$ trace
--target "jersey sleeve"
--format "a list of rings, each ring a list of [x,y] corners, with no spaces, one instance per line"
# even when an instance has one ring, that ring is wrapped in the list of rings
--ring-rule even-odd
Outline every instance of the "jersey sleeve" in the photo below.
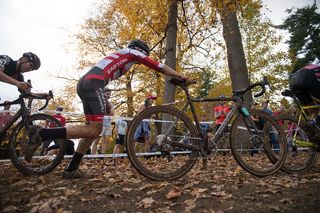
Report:
[[[12,60],[9,56],[3,55],[1,55],[0,58],[0,68],[4,70],[5,70]]]
[[[141,52],[137,50],[133,50],[133,48],[130,52],[130,54],[133,60],[138,62],[139,63],[143,64],[148,67],[155,70],[160,71],[164,66],[165,65],[152,59]]]

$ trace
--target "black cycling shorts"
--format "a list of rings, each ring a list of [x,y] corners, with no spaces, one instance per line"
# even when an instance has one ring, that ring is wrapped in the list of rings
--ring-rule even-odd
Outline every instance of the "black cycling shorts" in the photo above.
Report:
[[[292,90],[295,94],[302,104],[306,105],[307,104],[313,103],[313,100],[311,96],[320,99],[320,83],[317,78],[313,70],[307,70],[303,69],[298,71],[292,75],[289,81],[290,86],[290,90]]]
[[[79,80],[77,87],[77,92],[82,102],[83,106],[84,113],[87,121],[95,121],[102,122],[104,114],[107,112],[106,106],[107,104],[103,91],[104,85],[105,85],[103,80],[93,79],[85,79],[85,76]]]

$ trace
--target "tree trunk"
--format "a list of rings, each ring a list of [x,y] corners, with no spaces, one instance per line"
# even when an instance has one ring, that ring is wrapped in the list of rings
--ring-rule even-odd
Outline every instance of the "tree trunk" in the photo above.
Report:
[[[223,36],[226,44],[227,50],[228,64],[232,85],[233,91],[245,88],[249,86],[249,82],[248,73],[245,56],[240,31],[236,14],[236,11],[231,10],[226,7],[220,13],[223,26]],[[248,104],[252,102],[252,97],[251,92],[248,92],[245,97],[245,103]]]
[[[171,0],[170,2],[169,0],[168,20],[168,24],[166,42],[166,57],[165,64],[169,66],[174,69],[176,69],[176,48],[177,26],[177,0]],[[175,93],[176,87],[172,84],[168,82],[171,78],[170,76],[166,76],[165,79],[164,100],[165,103],[173,102],[175,99]]]
[[[132,117],[134,116],[134,112],[133,97],[132,84],[131,77],[128,75],[127,74],[126,81],[127,79],[126,84],[126,86],[127,90],[126,88],[127,100],[127,108],[128,106],[127,111],[128,109],[127,113],[127,116]]]

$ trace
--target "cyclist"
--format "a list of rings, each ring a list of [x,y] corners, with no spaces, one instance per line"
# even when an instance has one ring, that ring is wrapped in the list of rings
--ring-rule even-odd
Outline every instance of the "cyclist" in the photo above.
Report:
[[[63,173],[63,178],[80,178],[85,174],[78,169],[78,167],[84,155],[89,148],[95,138],[99,135],[101,128],[104,114],[110,114],[111,107],[109,102],[106,101],[103,92],[103,88],[111,81],[117,79],[123,75],[135,64],[143,64],[146,66],[163,74],[183,79],[190,83],[191,79],[177,72],[173,69],[166,65],[155,61],[149,57],[150,50],[147,44],[143,40],[135,39],[129,42],[128,48],[121,49],[110,54],[97,63],[79,80],[77,87],[77,92],[83,103],[84,113],[86,117],[86,125],[69,126],[66,128],[39,129],[31,138],[28,148],[25,154],[25,159],[31,159],[34,148],[32,147],[33,141],[61,138],[65,138],[69,139],[74,138],[81,138],[76,151]]]
[[[41,64],[40,60],[37,55],[31,52],[25,52],[27,53],[23,53],[22,57],[18,60],[16,61],[12,60],[9,56],[5,55],[0,55],[0,81],[16,86],[17,86],[17,88],[21,90],[26,91],[32,87],[30,83],[26,82],[24,82],[24,78],[22,74],[22,73],[31,71],[39,69],[39,68]]]
[[[311,105],[315,103],[320,104],[320,65],[315,64],[311,64],[306,66],[305,66],[297,71],[293,74],[291,74],[289,81],[290,86],[290,90],[294,92],[297,97],[301,102],[304,105]]]
[[[320,104],[320,65],[315,64],[312,64],[305,66],[293,74],[292,73],[289,80],[290,90],[295,93],[296,97],[300,100],[303,105],[309,105]],[[320,115],[318,115],[318,110],[310,110],[310,114],[315,114],[316,116],[315,121],[318,127],[319,125],[320,127]]]

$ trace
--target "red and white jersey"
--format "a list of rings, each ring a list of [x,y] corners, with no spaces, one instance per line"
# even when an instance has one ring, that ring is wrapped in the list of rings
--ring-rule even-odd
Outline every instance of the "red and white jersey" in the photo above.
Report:
[[[161,70],[165,65],[156,61],[155,61],[141,52],[137,50],[128,48],[124,48],[117,51],[107,56],[100,61],[86,74],[85,79],[94,79],[103,80],[107,79],[110,81],[118,78],[125,74],[134,64],[143,64],[148,67],[157,71]]]

